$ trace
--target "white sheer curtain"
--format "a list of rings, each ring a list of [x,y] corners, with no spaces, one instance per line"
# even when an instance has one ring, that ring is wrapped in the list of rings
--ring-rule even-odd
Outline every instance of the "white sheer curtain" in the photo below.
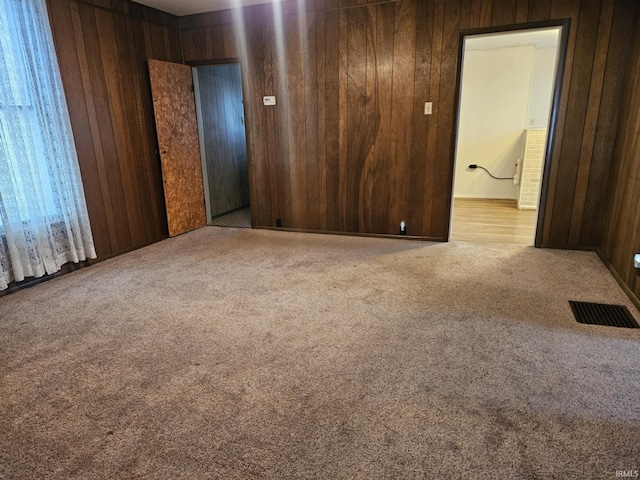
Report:
[[[96,257],[72,133],[46,9],[45,0],[0,0],[0,290],[5,289],[11,280],[20,281],[27,277],[38,277],[58,271],[63,264]]]

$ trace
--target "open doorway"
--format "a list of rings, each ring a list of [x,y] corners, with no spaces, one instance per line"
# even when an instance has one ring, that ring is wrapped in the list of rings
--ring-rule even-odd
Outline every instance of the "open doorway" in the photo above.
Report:
[[[562,27],[555,26],[494,33],[467,35],[463,37],[457,138],[456,142],[450,240],[534,245],[540,207],[554,97],[558,78]]]
[[[193,68],[194,89],[200,141],[207,221],[208,225],[251,228],[247,151],[242,86],[241,68],[239,63],[223,64],[198,66]]]

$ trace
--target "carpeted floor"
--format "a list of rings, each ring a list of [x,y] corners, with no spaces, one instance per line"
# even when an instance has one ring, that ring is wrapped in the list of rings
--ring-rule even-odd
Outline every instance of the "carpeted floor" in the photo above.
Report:
[[[576,324],[567,301],[571,299],[631,304],[594,253],[503,245],[423,242],[206,227],[0,298],[0,479],[203,479],[214,478],[511,479],[613,479],[617,470],[640,470],[640,331]]]

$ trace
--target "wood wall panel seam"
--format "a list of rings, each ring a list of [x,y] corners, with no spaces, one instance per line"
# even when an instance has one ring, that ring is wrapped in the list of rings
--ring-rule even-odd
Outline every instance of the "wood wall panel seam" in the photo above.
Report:
[[[338,207],[337,230],[344,231],[348,231],[347,222],[348,215],[347,210],[347,196],[348,192],[347,188],[348,176],[347,172],[348,160],[348,135],[347,131],[349,123],[348,104],[348,87],[347,83],[348,75],[348,35],[347,12],[343,9],[337,10],[338,16],[338,83],[338,138],[338,196],[337,201]]]
[[[317,27],[317,13],[311,12],[304,17],[305,21],[302,51],[303,55],[304,92],[305,106],[305,150],[307,162],[307,177],[306,181],[307,189],[307,228],[320,229],[320,184],[319,179],[320,173],[318,135],[318,94],[317,51],[316,35]]]
[[[592,32],[597,32],[598,28],[601,0],[591,0],[592,9],[580,9],[577,31],[577,38],[575,54],[575,63],[572,70],[571,85],[568,95],[567,114],[571,119],[569,123],[565,128],[563,146],[559,163],[558,177],[563,180],[561,189],[556,192],[553,217],[555,222],[555,226],[552,237],[552,243],[571,245],[569,241],[569,232],[573,210],[573,200],[576,194],[576,184],[584,129],[586,123],[587,105],[584,99],[590,89],[593,72],[593,64],[596,45],[596,35]]]
[[[573,199],[573,205],[569,235],[568,244],[572,246],[579,246],[582,235],[582,225],[584,217],[584,208],[588,192],[589,178],[593,161],[593,151],[596,134],[598,113],[602,108],[601,99],[604,77],[604,71],[613,17],[613,3],[603,2],[601,9],[592,73],[587,102],[585,125],[583,131],[576,182],[576,192]]]
[[[632,265],[633,254],[640,252],[640,179],[640,142],[638,141],[640,129],[640,36],[637,27],[640,23],[640,11],[634,2],[625,1],[617,3],[614,17],[620,17],[623,22],[630,21],[631,13],[635,13],[635,32],[630,55],[630,61],[626,69],[621,72],[626,80],[622,90],[623,100],[615,143],[615,149],[608,191],[609,199],[603,223],[603,233],[599,250],[605,262],[638,306],[640,303],[640,279]],[[612,32],[612,42],[617,46],[619,41],[618,30]]]
[[[622,114],[622,96],[626,86],[625,79],[632,79],[631,72],[632,65],[627,55],[607,56],[601,104],[609,107],[600,111],[598,117],[598,123],[594,145],[594,159],[600,159],[592,170],[589,181],[590,189],[596,191],[587,198],[585,210],[592,213],[583,217],[583,231],[597,231],[597,238],[593,240],[587,238],[588,243],[596,243],[601,246],[606,245],[608,232],[605,219],[610,218],[611,210],[611,199],[615,196],[608,193],[611,186],[618,184],[614,180],[616,175],[615,160],[617,153],[618,135]],[[609,50],[616,52],[627,48],[627,40],[624,33],[628,28],[634,24],[634,20],[640,13],[636,2],[632,0],[627,0],[615,4]],[[603,196],[607,201],[602,202]]]
[[[547,162],[551,162],[550,167],[549,184],[547,188],[547,194],[542,236],[542,245],[552,245],[551,237],[554,223],[553,213],[556,191],[558,187],[558,174],[564,137],[564,131],[567,115],[567,108],[572,72],[578,22],[579,5],[566,5],[560,2],[556,2],[551,5],[551,17],[569,19],[569,35],[564,67],[564,75],[560,97],[560,103],[558,107],[558,115],[554,135],[554,149],[550,158],[546,158]]]
[[[266,123],[265,129],[266,141],[265,149],[268,162],[268,187],[265,192],[255,190],[250,193],[252,204],[261,203],[271,206],[271,213],[264,225],[275,226],[275,222],[279,215],[279,203],[277,173],[275,127],[275,117],[273,108],[267,108],[262,120]],[[261,70],[262,74],[261,80],[264,84],[263,94],[271,95],[275,93],[273,73],[274,66],[273,55],[273,44],[269,35],[262,26],[256,32],[256,36],[258,45],[254,48],[259,48],[262,53],[260,60],[253,68],[258,71],[254,75],[259,76]],[[250,161],[259,163],[259,159],[251,155]],[[262,106],[256,105],[256,113]],[[252,102],[260,102],[256,98]],[[259,97],[259,93],[255,96]]]
[[[113,123],[107,85],[107,74],[102,63],[101,43],[99,36],[96,14],[101,10],[96,10],[84,5],[80,5],[81,20],[83,25],[84,39],[85,44],[94,54],[87,56],[91,81],[93,88],[98,124],[105,160],[105,167],[112,202],[110,207],[113,211],[116,224],[116,230],[119,248],[124,249],[132,247],[129,229],[129,218],[122,181],[123,175],[118,157],[115,133],[116,127]]]
[[[560,0],[531,0],[529,2],[528,22],[547,20],[552,17],[551,12],[552,6],[552,2],[556,3]],[[576,1],[579,5],[580,0]],[[561,2],[564,0],[559,1]]]
[[[347,120],[347,130],[346,134],[347,150],[346,176],[345,207],[345,231],[360,231],[360,211],[362,199],[362,189],[361,178],[365,164],[370,133],[368,129],[366,113],[367,37],[365,8],[347,10]]]
[[[285,28],[287,79],[287,114],[290,131],[289,140],[289,165],[291,173],[290,179],[292,223],[298,225],[302,228],[308,228],[308,203],[307,174],[306,135],[306,104],[304,100],[305,88],[303,40],[303,33],[300,29],[304,15],[292,17],[284,20]]]
[[[146,128],[143,96],[142,91],[142,86],[146,79],[140,72],[140,64],[143,62],[138,60],[138,50],[139,46],[136,41],[134,31],[133,20],[129,20],[127,27],[127,39],[129,45],[135,45],[134,49],[130,50],[130,61],[134,68],[133,76],[134,76],[133,86],[135,102],[133,106],[135,110],[139,135],[141,139],[145,138],[149,139]],[[147,159],[154,158],[149,141],[141,141],[140,146],[142,153],[137,162],[142,163],[141,167],[144,177],[144,182],[142,188],[146,190],[145,195],[148,199],[149,207],[151,214],[150,220],[152,230],[148,233],[146,238],[155,238],[159,236],[161,231],[160,223],[159,219],[161,216],[154,192],[154,185],[155,185],[152,167]]]
[[[84,102],[86,107],[88,118],[88,122],[92,140],[98,179],[100,186],[100,197],[106,218],[106,226],[110,243],[109,247],[109,251],[118,251],[119,247],[116,233],[115,220],[112,209],[110,207],[112,203],[108,183],[103,151],[93,97],[93,93],[88,70],[87,56],[85,48],[83,31],[77,2],[69,2],[72,21],[72,26],[76,43],[77,54],[80,66],[80,75],[84,93]]]
[[[441,63],[443,48],[443,37],[445,10],[444,0],[434,0],[432,39],[432,47],[429,92],[429,98],[436,107],[427,120],[427,143],[425,180],[423,214],[423,235],[429,231],[431,235],[434,230],[433,225],[434,214],[433,209],[433,193],[436,180],[436,149],[438,142],[438,127],[439,113],[442,108],[440,101],[440,81]]]
[[[455,132],[457,128],[457,113],[454,108],[457,102],[455,88],[458,73],[460,49],[458,44],[460,40],[459,17],[460,1],[446,1],[445,6],[445,20],[443,34],[443,50],[446,54],[447,61],[443,62],[440,79],[440,84],[444,83],[445,88],[440,90],[441,116],[438,123],[438,134],[439,142],[436,152],[436,179],[441,179],[434,186],[432,229],[444,240],[448,238],[452,203],[453,159],[455,148]],[[447,107],[446,109],[442,107],[443,102]],[[449,161],[445,162],[448,157]]]
[[[136,200],[138,196],[134,182],[136,177],[131,164],[133,156],[130,145],[130,138],[126,123],[123,118],[121,101],[123,97],[119,67],[117,56],[116,38],[113,26],[113,20],[107,12],[96,10],[96,22],[101,40],[100,45],[100,50],[105,79],[105,84],[114,136],[116,156],[122,176],[122,184],[124,196],[124,205],[128,221],[128,233],[131,242],[130,246],[140,245],[142,237],[139,228],[140,218]]]
[[[424,115],[424,101],[433,101],[429,97],[429,88],[431,64],[431,42],[430,35],[433,28],[433,2],[429,1],[418,5],[414,62],[414,74],[411,130],[410,173],[408,184],[409,192],[407,222],[406,226],[408,235],[423,235],[424,204],[427,199],[424,189],[426,170],[426,151],[427,147],[425,132],[427,128],[429,116]],[[467,7],[466,17],[468,21],[470,2],[465,0]]]
[[[517,1],[515,21],[516,24],[525,23],[528,21],[528,14],[529,0],[519,0]]]
[[[318,158],[319,222],[319,230],[327,230],[327,151],[326,144],[327,140],[326,135],[326,74],[325,70],[326,62],[325,44],[324,40],[325,36],[325,13],[317,13],[316,36],[316,70],[318,77],[317,101],[318,107]]]

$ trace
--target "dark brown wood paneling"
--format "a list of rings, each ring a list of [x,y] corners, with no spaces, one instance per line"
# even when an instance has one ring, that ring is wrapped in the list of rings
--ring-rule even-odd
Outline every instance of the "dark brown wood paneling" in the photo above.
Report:
[[[118,163],[118,168],[122,185],[123,202],[126,208],[126,220],[132,244],[137,245],[142,244],[143,234],[143,219],[140,211],[139,192],[136,180],[135,163],[130,133],[126,118],[124,103],[126,101],[125,92],[122,87],[122,70],[119,75],[104,75],[105,91],[108,102],[109,117],[107,121],[111,122],[114,141],[113,161]],[[95,15],[100,54],[99,60],[105,71],[121,71],[117,52],[117,45],[114,24],[114,16],[108,11],[97,9]]]
[[[325,66],[326,58],[325,27],[325,16],[320,14],[315,16],[316,26],[315,39],[310,41],[314,41],[316,45],[317,101],[317,107],[318,119],[317,123],[318,159],[318,197],[319,219],[319,230],[325,231],[328,229],[327,222],[327,158],[326,135],[327,128],[326,119],[326,79]]]
[[[282,218],[284,227],[356,232],[397,234],[400,220],[407,221],[408,234],[446,240],[448,233],[456,110],[455,86],[458,74],[460,32],[470,28],[493,27],[547,20],[570,19],[569,41],[561,95],[542,234],[543,245],[586,248],[598,246],[601,223],[592,212],[601,212],[619,114],[621,75],[627,64],[624,44],[632,36],[636,3],[629,0],[457,0],[404,0],[396,2],[348,1],[305,2],[305,13],[297,12],[297,2],[245,8],[248,49],[264,53],[256,65],[246,65],[264,72],[247,78],[255,87],[256,100],[267,94],[278,94],[277,108],[254,108],[248,115],[248,138],[262,154],[250,156],[250,170],[271,175],[265,184],[252,183],[252,200],[273,207],[256,226],[273,226],[276,218]],[[224,12],[181,18],[184,59],[195,59],[195,44],[217,43],[212,30],[237,31],[229,14]],[[425,101],[433,101],[433,114],[425,117],[421,112]],[[285,26],[279,51],[278,24]]]
[[[306,114],[304,57],[303,48],[306,29],[306,17],[304,13],[296,16],[288,15],[284,17],[284,34],[286,63],[286,81],[287,91],[280,97],[286,101],[286,113],[289,132],[289,157],[291,204],[291,224],[297,228],[308,229],[308,194],[305,121]]]
[[[339,90],[339,75],[340,11],[334,10],[325,13],[325,63],[324,67],[325,79],[325,121],[326,143],[326,178],[327,200],[327,231],[340,231],[339,186],[339,145],[340,141],[339,130],[340,105]]]
[[[635,297],[636,301],[640,303],[640,281],[633,264],[633,255],[640,252],[640,84],[640,32],[637,27],[640,23],[640,12],[636,17],[635,39],[630,53],[631,63],[624,91],[624,102],[614,158],[614,173],[609,191],[609,200],[605,220],[605,231],[601,248],[601,253]]]
[[[567,18],[571,21],[564,67],[564,74],[557,113],[557,120],[554,134],[554,147],[550,158],[546,157],[545,161],[550,163],[549,168],[550,172],[547,190],[546,205],[543,212],[545,221],[542,226],[542,234],[537,230],[536,235],[542,237],[541,243],[545,246],[551,245],[550,238],[552,231],[553,210],[559,169],[564,159],[560,155],[564,139],[564,130],[567,118],[567,110],[570,81],[572,73],[576,43],[579,8],[579,4],[575,2],[558,2],[553,5],[551,13],[551,18]]]
[[[274,109],[274,129],[273,133],[275,146],[275,172],[278,207],[277,211],[283,227],[294,228],[292,203],[293,199],[291,185],[291,143],[289,139],[291,132],[290,104],[288,94],[286,63],[286,46],[284,32],[284,21],[281,17],[279,21],[279,28],[273,30],[269,29],[269,40],[272,44],[271,48],[273,65],[272,71],[274,80],[271,94],[275,94],[277,98],[277,105]]]
[[[101,57],[101,49],[95,13],[99,10],[81,3],[79,9],[83,33],[83,40],[87,54],[89,80],[92,88],[98,130],[104,156],[104,170],[111,200],[109,207],[113,211],[118,248],[125,246],[132,246],[131,233],[124,193],[124,183],[116,148],[115,123],[112,119],[106,81],[109,71],[107,66],[103,65]],[[117,78],[116,72],[111,76]]]
[[[365,89],[367,134],[363,141],[365,153],[365,162],[359,187],[359,225],[360,231],[379,233],[387,231],[391,165],[390,161],[391,153],[390,141],[391,135],[392,101],[392,73],[388,66],[393,64],[394,56],[392,39],[394,34],[395,14],[395,5],[387,4],[368,8],[366,29],[367,45],[366,85]]]
[[[437,140],[435,163],[435,174],[433,190],[431,201],[432,205],[431,236],[444,239],[448,237],[452,194],[451,193],[453,169],[452,165],[457,112],[455,111],[456,99],[455,86],[457,82],[459,42],[459,18],[460,0],[447,0],[445,4],[441,62],[440,69],[439,106],[439,115],[437,127]],[[444,161],[449,158],[449,162]]]
[[[411,134],[411,124],[413,108],[415,60],[415,44],[417,24],[417,5],[413,2],[400,2],[395,4],[395,13],[393,47],[393,67],[392,92],[390,169],[389,214],[386,233],[400,233],[400,222],[407,222],[409,207],[409,190],[411,174],[410,170]]]
[[[414,80],[413,111],[411,126],[412,133],[411,142],[410,171],[414,173],[409,178],[408,201],[409,207],[406,218],[408,235],[419,235],[423,230],[425,177],[427,173],[425,161],[427,146],[428,116],[424,114],[424,102],[433,100],[430,96],[430,81],[432,66],[432,52],[433,30],[434,1],[418,3]],[[468,21],[470,2],[464,2],[467,6],[466,17]]]
[[[516,23],[516,18],[517,0],[493,0],[492,13],[492,25],[510,25]]]
[[[266,137],[273,138],[267,134],[268,129],[273,129],[273,114],[273,107],[263,107],[262,102],[262,95],[272,94],[272,78],[271,71],[268,67],[272,65],[271,59],[265,60],[270,55],[264,47],[270,43],[263,41],[263,33],[261,27],[246,31],[248,36],[246,53],[247,57],[242,65],[244,110],[246,117],[259,119],[262,128],[257,129],[262,135],[246,137],[247,156],[264,160],[256,163],[251,169],[248,165],[249,173],[249,191],[257,191],[264,192],[260,202],[256,202],[251,205],[251,211],[252,223],[259,225],[272,225],[275,217],[277,202],[271,189],[271,182],[275,186],[273,178],[274,146],[267,141]],[[219,27],[211,27],[219,30]]]
[[[424,171],[425,175],[422,232],[430,232],[432,238],[434,210],[432,201],[435,185],[440,182],[436,177],[436,150],[438,143],[438,125],[440,117],[441,104],[440,99],[440,83],[443,49],[443,36],[445,12],[445,0],[435,0],[434,11],[434,20],[432,36],[429,94],[428,100],[432,102],[434,107],[431,114],[427,119],[427,128],[426,132],[427,142]],[[479,19],[479,14],[474,17],[472,13],[471,19],[475,18]]]
[[[491,24],[492,12],[493,8],[493,4],[492,0],[480,0],[480,10],[478,14],[479,24],[478,26],[487,26]]]
[[[346,218],[345,231],[358,232],[360,228],[359,223],[359,213],[361,206],[361,182],[364,165],[370,143],[371,133],[368,129],[367,120],[367,94],[366,90],[367,70],[367,23],[368,12],[366,8],[355,8],[347,10],[347,35],[348,39],[347,62],[347,119],[347,131],[346,138],[348,163],[346,169],[347,182],[344,203]]]
[[[305,130],[305,147],[307,170],[306,168],[307,178],[306,182],[307,188],[307,196],[308,228],[315,230],[321,230],[320,215],[320,202],[321,190],[319,156],[318,125],[319,120],[318,109],[318,84],[319,76],[317,70],[318,66],[317,59],[318,58],[316,37],[317,27],[317,18],[315,13],[307,13],[306,18],[306,24],[301,27],[303,34],[303,42],[302,46],[303,60],[305,110],[304,122]]]
[[[523,23],[527,22],[528,18],[528,8],[529,0],[517,0],[516,11],[515,23]]]
[[[252,221],[257,225],[274,226],[279,214],[276,149],[275,134],[275,110],[272,106],[265,108],[262,104],[262,95],[271,95],[275,93],[274,81],[273,42],[268,37],[269,32],[256,29],[249,34],[251,39],[257,40],[248,42],[250,59],[247,68],[251,75],[250,79],[254,80],[253,84],[248,86],[250,92],[255,92],[245,99],[245,105],[249,106],[251,110],[247,112],[248,118],[254,118],[262,125],[261,136],[255,135],[249,138],[249,144],[257,154],[249,157],[258,159],[263,158],[266,162],[256,161],[253,165],[249,164],[250,179],[255,187],[250,192],[265,192],[257,201],[252,203]],[[260,114],[264,108],[264,114]]]
[[[560,154],[561,162],[559,166],[552,220],[552,229],[549,242],[554,245],[569,245],[569,232],[573,210],[573,200],[576,193],[576,184],[585,123],[587,118],[587,102],[593,71],[593,63],[595,51],[598,27],[601,4],[601,0],[584,0],[583,7],[586,2],[590,8],[581,8],[577,28],[576,46],[571,78],[566,119],[563,142]]]
[[[570,3],[579,7],[580,1],[572,0],[568,2],[564,0],[530,0],[527,21],[532,22],[548,20],[551,18],[551,11],[552,3],[559,4],[565,4]]]
[[[481,0],[471,0],[470,5],[469,17],[468,28],[478,28],[480,25]]]
[[[146,60],[155,55],[167,60],[180,61],[182,56],[177,17],[126,1],[102,3],[89,0],[47,0],[55,45],[71,119],[92,229],[98,258],[107,258],[167,237],[166,219],[153,121]]]
[[[347,174],[349,161],[348,156],[349,147],[348,140],[348,80],[349,76],[348,65],[348,47],[349,43],[348,30],[348,11],[339,9],[338,22],[339,41],[338,46],[338,76],[337,80],[338,88],[337,92],[338,104],[338,186],[338,217],[337,222],[339,231],[348,231],[347,221],[348,215],[348,205],[349,193],[347,189],[348,183],[348,178]]]
[[[592,164],[594,141],[598,119],[597,115],[600,108],[606,61],[610,38],[613,15],[613,2],[603,2],[601,11],[589,92],[586,115],[582,136],[582,140],[576,180],[575,194],[573,200],[571,221],[569,232],[568,245],[573,247],[579,245],[584,216],[584,210],[588,189],[588,185]]]
[[[600,105],[605,108],[600,108],[596,115],[597,121],[594,140],[593,155],[587,188],[589,193],[585,200],[584,213],[582,217],[581,243],[588,246],[599,245],[606,205],[608,181],[610,177],[611,166],[617,132],[616,126],[624,100],[620,103],[619,98],[620,93],[623,89],[626,75],[627,55],[608,55],[604,67],[604,77]],[[630,47],[627,33],[634,28],[634,12],[637,7],[635,0],[629,0],[616,3],[608,48],[612,51],[628,51]],[[636,14],[640,14],[639,8]]]
[[[78,157],[86,161],[80,161],[80,169],[83,180],[88,211],[91,221],[95,246],[98,253],[109,251],[116,242],[113,213],[109,207],[111,203],[107,189],[105,197],[101,192],[106,181],[106,173],[99,167],[103,161],[102,148],[99,141],[93,104],[87,105],[84,100],[85,96],[92,98],[85,53],[79,21],[77,4],[69,6],[67,2],[49,4],[49,11],[54,34],[58,40],[57,48],[68,53],[67,62],[59,62],[62,77],[65,81],[64,85],[67,96],[70,117],[73,128]],[[76,37],[57,33],[60,31],[67,32],[79,32],[80,43],[76,43]]]

